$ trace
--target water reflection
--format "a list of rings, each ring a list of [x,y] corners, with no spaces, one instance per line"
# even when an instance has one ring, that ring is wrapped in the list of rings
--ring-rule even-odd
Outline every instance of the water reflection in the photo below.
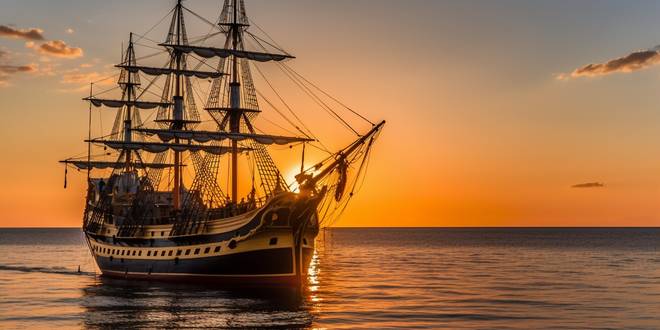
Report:
[[[225,288],[219,289],[203,286],[163,283],[129,281],[113,279],[98,278],[96,282],[82,289],[82,304],[84,308],[83,323],[88,328],[122,328],[145,327],[170,328],[186,327],[243,328],[305,328],[311,326],[313,319],[309,306],[309,290],[301,290],[283,288],[262,290],[250,289],[230,290]]]

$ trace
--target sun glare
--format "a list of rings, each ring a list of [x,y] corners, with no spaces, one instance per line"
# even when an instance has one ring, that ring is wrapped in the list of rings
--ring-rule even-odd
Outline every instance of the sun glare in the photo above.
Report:
[[[285,179],[286,183],[291,191],[297,193],[299,192],[299,185],[295,178],[295,176],[299,174],[300,172],[300,168],[294,168],[296,167],[289,169],[284,176],[284,181]]]

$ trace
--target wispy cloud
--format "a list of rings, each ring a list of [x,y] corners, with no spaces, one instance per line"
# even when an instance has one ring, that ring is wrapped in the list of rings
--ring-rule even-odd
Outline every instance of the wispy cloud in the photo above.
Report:
[[[6,87],[10,85],[9,80],[10,76],[21,73],[35,73],[38,71],[38,67],[36,64],[20,65],[14,65],[0,64],[0,87]]]
[[[4,37],[25,39],[26,40],[30,40],[39,41],[44,40],[43,30],[37,28],[23,29],[16,28],[5,25],[0,25],[0,36]]]
[[[75,33],[75,30],[72,28],[68,28],[64,31],[68,34],[72,34]]]
[[[61,82],[67,84],[87,84],[87,85],[91,82],[103,79],[106,75],[96,72],[88,72],[84,73],[78,72],[70,72],[72,73],[67,73],[62,76]]]
[[[564,73],[557,75],[558,79],[564,80],[572,78],[587,77],[593,77],[607,75],[613,73],[628,73],[644,69],[660,63],[660,52],[658,51],[660,46],[657,46],[652,49],[636,51],[621,57],[601,63],[594,63],[585,65],[576,69],[570,73]]]
[[[598,182],[589,182],[587,183],[582,183],[571,186],[571,188],[602,188],[606,186],[602,183]]]
[[[26,43],[26,47],[31,48],[36,50],[40,53],[46,55],[55,56],[65,58],[75,58],[82,57],[84,53],[82,48],[68,46],[64,41],[60,40],[52,40],[38,45],[32,42]]]
[[[37,71],[37,66],[34,64],[30,64],[28,65],[15,66],[13,65],[0,65],[0,74],[12,74],[22,72],[33,72]]]
[[[63,74],[60,83],[70,86],[58,90],[62,92],[80,92],[88,90],[91,82],[94,82],[94,86],[110,86],[116,84],[116,74],[113,72],[100,72],[94,71],[86,72],[82,72],[78,69],[73,69]]]

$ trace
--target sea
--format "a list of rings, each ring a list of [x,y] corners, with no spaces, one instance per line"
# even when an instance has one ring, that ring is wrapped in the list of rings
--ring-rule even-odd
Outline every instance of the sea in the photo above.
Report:
[[[660,329],[660,228],[330,228],[320,232],[309,278],[302,289],[266,290],[223,288],[190,284],[174,284],[107,279],[100,275],[84,243],[80,229],[0,229],[0,329],[66,329],[70,328],[117,329],[139,328],[326,329]]]

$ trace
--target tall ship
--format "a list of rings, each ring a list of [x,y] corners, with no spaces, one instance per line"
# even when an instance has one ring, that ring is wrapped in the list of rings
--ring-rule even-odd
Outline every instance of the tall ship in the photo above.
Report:
[[[284,50],[246,15],[244,0],[224,0],[218,19],[209,19],[191,10],[179,0],[163,19],[144,35],[129,33],[112,87],[91,83],[89,95],[83,99],[89,103],[89,129],[86,155],[63,160],[65,172],[72,167],[87,173],[87,189],[82,228],[90,251],[103,275],[117,278],[257,285],[294,285],[304,280],[313,255],[317,233],[341,214],[363,180],[374,143],[386,122],[372,122],[345,105],[294,70],[287,62],[295,57]],[[318,126],[332,117],[352,135],[339,150],[331,150],[313,134],[309,127],[284,99],[266,73],[278,70],[319,107]],[[273,148],[297,153],[295,175],[287,180],[273,157]],[[116,112],[111,130],[96,136],[91,133],[97,110],[100,117]],[[188,36],[186,25],[191,18],[205,28],[201,36]],[[261,116],[260,103],[267,103],[269,112],[282,118],[287,127]],[[255,68],[272,98],[257,88],[253,75]],[[151,38],[146,36],[160,24],[167,35]],[[263,126],[278,127],[289,133],[269,132]],[[262,34],[252,33],[253,25]],[[271,66],[269,71],[260,66]]]

